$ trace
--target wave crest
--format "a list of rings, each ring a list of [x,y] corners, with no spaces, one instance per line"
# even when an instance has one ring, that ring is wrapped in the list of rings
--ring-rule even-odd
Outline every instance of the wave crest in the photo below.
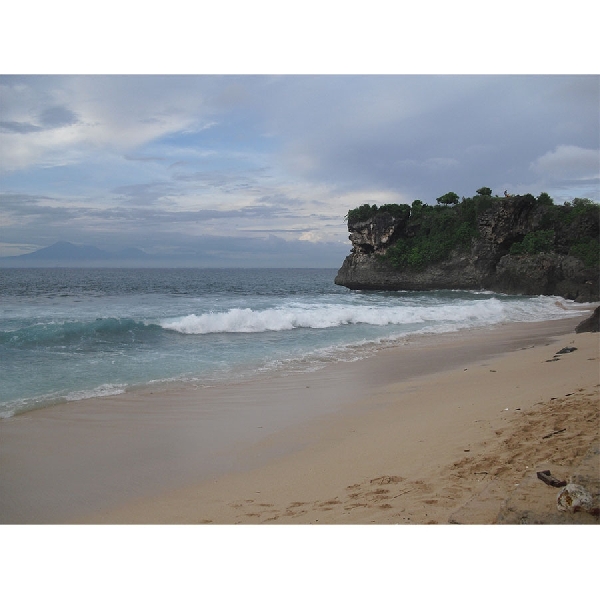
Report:
[[[471,326],[494,324],[510,320],[525,321],[552,318],[554,312],[563,317],[564,312],[546,304],[542,307],[530,301],[507,302],[494,298],[462,302],[458,304],[381,306],[350,305],[298,304],[262,310],[253,310],[249,308],[234,308],[224,312],[209,312],[198,315],[192,314],[159,322],[162,328],[184,334],[237,333],[256,333],[272,331],[284,331],[299,328],[321,329],[360,324],[376,326],[437,323],[450,323]]]

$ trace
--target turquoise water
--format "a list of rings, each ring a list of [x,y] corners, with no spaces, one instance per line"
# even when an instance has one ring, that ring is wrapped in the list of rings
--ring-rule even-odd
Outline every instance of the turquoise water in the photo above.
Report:
[[[564,317],[566,312],[555,303],[568,301],[552,297],[514,297],[482,292],[358,292],[334,285],[335,269],[265,269],[247,270],[225,269],[56,269],[0,269],[0,417],[5,417],[43,405],[120,394],[132,386],[173,381],[206,385],[281,370],[313,370],[333,361],[361,359],[383,345],[395,343],[410,334],[441,332],[519,321],[537,321]]]

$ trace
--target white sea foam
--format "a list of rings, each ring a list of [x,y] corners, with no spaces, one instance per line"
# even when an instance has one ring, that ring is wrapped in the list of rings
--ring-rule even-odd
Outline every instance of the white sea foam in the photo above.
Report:
[[[412,303],[390,305],[342,304],[290,304],[270,309],[258,310],[247,308],[234,308],[224,312],[209,312],[198,315],[192,314],[159,322],[162,328],[185,334],[234,333],[256,333],[270,331],[284,331],[299,328],[321,329],[360,324],[379,326],[442,323],[452,323],[473,326],[498,323],[506,321],[532,321],[564,317],[564,308],[556,305],[555,299],[544,297],[533,299],[506,301],[494,297],[480,300],[466,300],[461,302],[433,304],[422,306]]]
[[[30,410],[33,408],[41,408],[59,404],[65,401],[69,402],[93,398],[119,395],[125,393],[127,385],[118,384],[104,384],[92,389],[76,391],[65,394],[45,394],[31,398],[23,398],[9,403],[5,405],[0,405],[0,419],[4,419],[9,418],[26,410]]]
[[[104,384],[92,389],[73,392],[66,395],[66,399],[68,402],[86,399],[90,398],[112,396],[123,394],[126,390],[126,385],[112,384]]]

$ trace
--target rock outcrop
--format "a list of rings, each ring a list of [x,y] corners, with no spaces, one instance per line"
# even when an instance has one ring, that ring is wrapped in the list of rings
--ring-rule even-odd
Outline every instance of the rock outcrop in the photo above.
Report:
[[[361,221],[349,219],[348,226],[352,248],[335,278],[335,283],[352,289],[385,290],[485,289],[504,293],[534,295],[557,295],[581,302],[591,302],[600,300],[598,267],[586,267],[581,258],[572,255],[570,250],[578,240],[597,240],[600,233],[599,222],[600,210],[573,212],[573,207],[540,205],[531,195],[500,199],[494,199],[489,208],[477,216],[476,233],[469,244],[452,248],[445,257],[420,269],[394,267],[386,254],[402,238],[408,240],[418,234],[418,224],[412,221],[408,209],[399,215],[387,213],[383,207],[369,218]],[[522,243],[528,234],[542,231],[550,231],[553,238],[545,251],[527,254],[510,253],[514,243]],[[457,206],[446,210],[457,210]]]

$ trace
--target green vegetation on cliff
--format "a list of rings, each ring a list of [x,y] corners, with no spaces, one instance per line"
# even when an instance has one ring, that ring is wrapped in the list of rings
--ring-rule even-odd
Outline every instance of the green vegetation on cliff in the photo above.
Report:
[[[374,217],[378,214],[386,213],[396,217],[402,216],[410,212],[410,208],[408,205],[400,204],[386,204],[379,207],[375,204],[371,205],[365,204],[348,212],[345,219],[350,224],[366,221]]]
[[[546,229],[536,231],[526,235],[522,243],[526,246],[520,249],[515,243],[511,248],[511,253],[516,254],[520,253],[535,254],[541,252],[553,251],[573,256],[582,260],[585,266],[591,268],[600,266],[600,245],[597,232],[592,233],[583,226],[586,222],[598,220],[599,205],[586,198],[575,198],[572,203],[568,202],[561,206],[545,203],[545,212],[542,219],[542,226]],[[528,247],[528,236],[538,236],[533,240],[533,247]]]
[[[455,247],[468,248],[473,238],[477,236],[477,229],[476,220],[478,212],[478,205],[477,201],[459,203],[454,207],[444,204],[433,206],[426,205],[419,201],[415,201],[411,208],[410,218],[407,230],[408,236],[399,238],[396,243],[388,249],[383,258],[397,268],[406,268],[419,270],[432,263],[438,262],[446,257]]]
[[[385,214],[400,219],[404,222],[403,231],[379,258],[395,268],[419,271],[448,257],[451,252],[457,250],[468,251],[480,236],[480,219],[504,203],[520,201],[531,218],[531,229],[522,235],[517,235],[506,251],[512,255],[529,255],[550,252],[573,256],[581,260],[585,266],[591,268],[600,266],[600,250],[597,231],[597,225],[600,206],[588,199],[576,198],[573,202],[555,206],[552,199],[545,191],[537,197],[529,194],[512,198],[493,196],[491,188],[481,187],[475,196],[459,200],[457,194],[450,192],[437,198],[437,205],[428,205],[417,199],[410,205],[387,204],[382,206],[365,204],[348,212],[346,218],[350,228]]]
[[[531,255],[543,252],[548,252],[552,250],[554,245],[555,232],[552,228],[547,230],[540,230],[527,233],[522,242],[514,242],[510,248],[510,254],[529,254]]]

